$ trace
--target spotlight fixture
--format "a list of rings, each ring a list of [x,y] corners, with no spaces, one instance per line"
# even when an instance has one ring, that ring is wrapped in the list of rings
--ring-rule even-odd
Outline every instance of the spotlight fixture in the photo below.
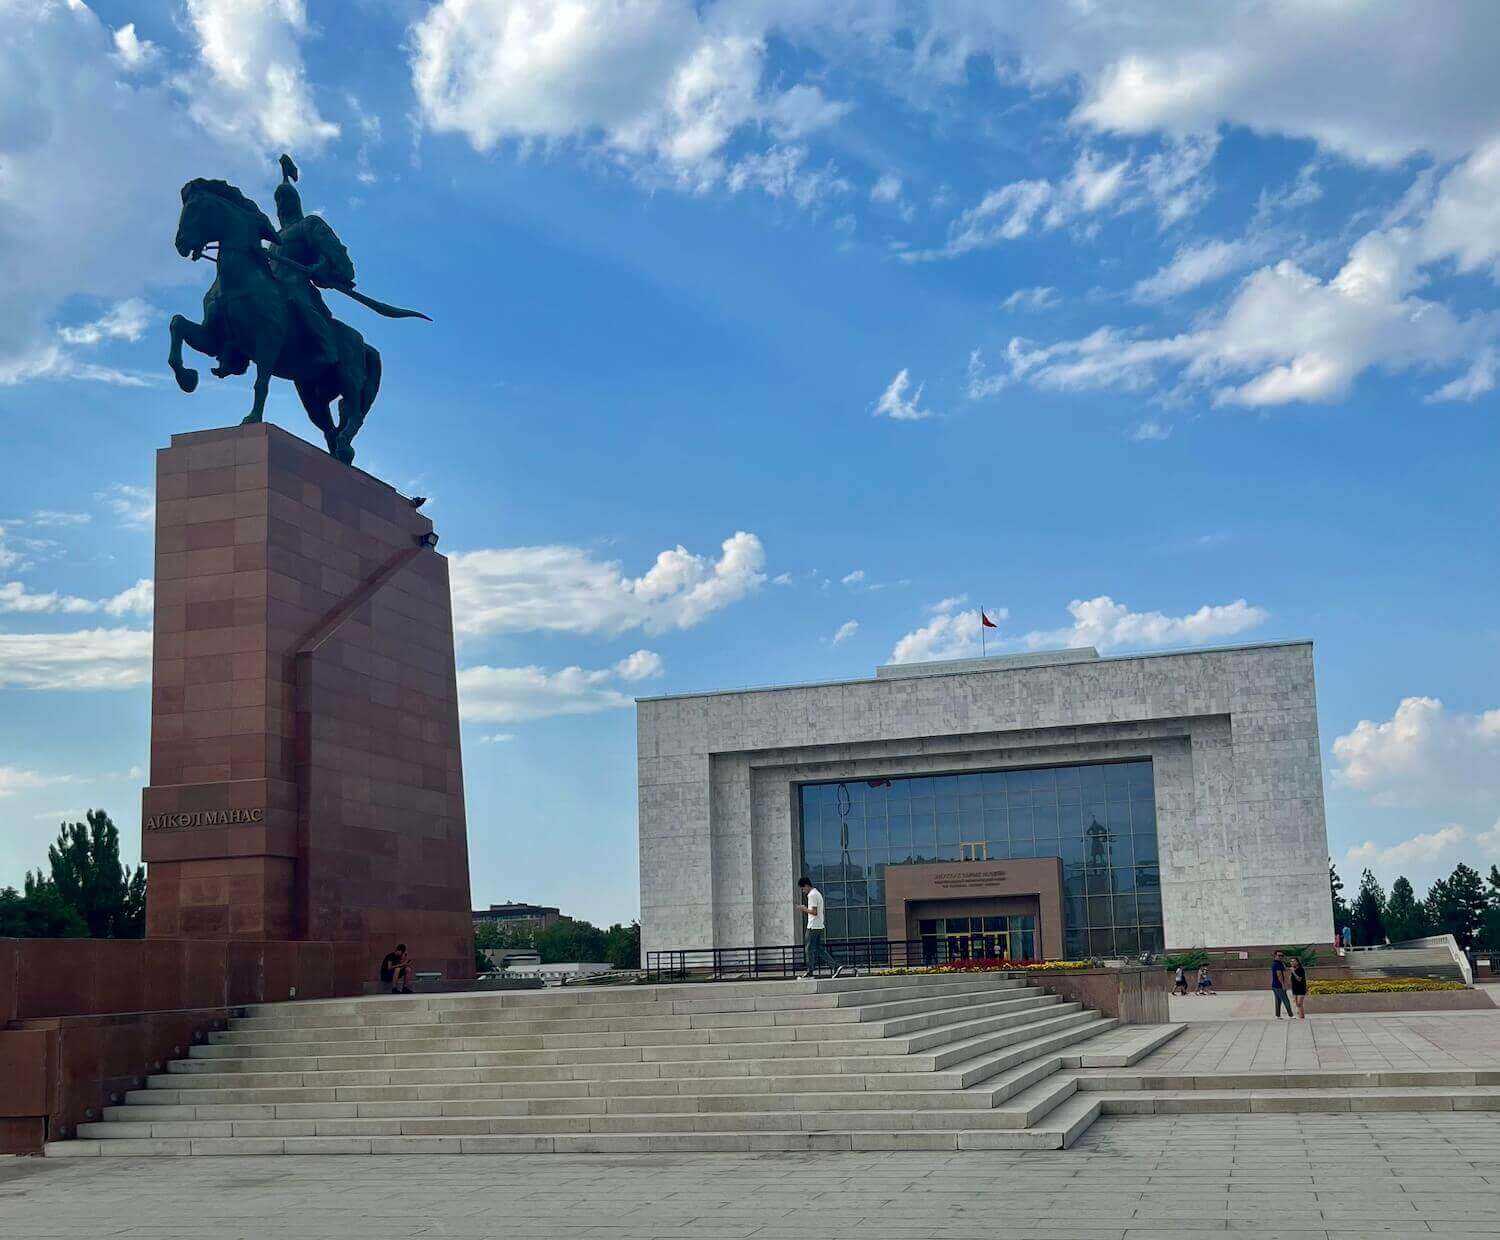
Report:
[[[418,536],[416,540],[419,546],[429,548],[435,548],[438,542],[438,535],[432,530]]]

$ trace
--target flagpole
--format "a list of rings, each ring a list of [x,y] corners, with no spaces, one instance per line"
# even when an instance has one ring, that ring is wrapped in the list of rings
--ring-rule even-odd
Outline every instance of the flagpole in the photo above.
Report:
[[[981,611],[981,619],[980,623],[981,627],[982,657],[987,657],[987,645],[986,636],[984,630],[984,623],[985,609],[982,604],[980,611]]]

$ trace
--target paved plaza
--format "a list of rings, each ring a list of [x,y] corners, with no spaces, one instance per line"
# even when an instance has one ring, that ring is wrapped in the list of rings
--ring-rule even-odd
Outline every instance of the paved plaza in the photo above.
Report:
[[[1300,1240],[1500,1235],[1500,1116],[1450,1113],[1438,1115],[1185,1116],[1100,1120],[1071,1151],[937,1153],[595,1156],[182,1158],[74,1160],[0,1159],[0,1237],[30,1240],[125,1237],[147,1240],[331,1240],[424,1237],[521,1240],[753,1237],[769,1240],[1025,1240],[1029,1237],[1078,1237],[1084,1240],[1181,1240],[1230,1234]]]
[[[1392,1070],[1500,1068],[1500,1009],[1485,1011],[1311,1016],[1305,1021],[1243,1018],[1238,1009],[1242,1004],[1268,1005],[1272,1001],[1265,993],[1174,1000],[1173,1018],[1182,1020],[1184,1006],[1209,1018],[1191,1021],[1179,1036],[1134,1065],[1139,1071],[1179,1073],[1346,1070]]]

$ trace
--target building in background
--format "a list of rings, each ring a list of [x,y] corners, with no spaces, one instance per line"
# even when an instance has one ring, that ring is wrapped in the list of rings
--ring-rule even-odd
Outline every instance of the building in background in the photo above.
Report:
[[[800,941],[795,880],[806,872],[826,896],[829,939],[903,939],[944,955],[1062,958],[1127,956],[1189,946],[1252,947],[1333,941],[1312,643],[1287,642],[1174,653],[1101,658],[1092,648],[879,668],[874,679],[643,699],[637,703],[642,952],[679,948],[770,946]]]
[[[506,927],[513,927],[539,932],[549,928],[561,919],[560,908],[516,902],[507,902],[499,904],[492,904],[486,909],[473,910],[472,916],[475,927],[488,924]]]

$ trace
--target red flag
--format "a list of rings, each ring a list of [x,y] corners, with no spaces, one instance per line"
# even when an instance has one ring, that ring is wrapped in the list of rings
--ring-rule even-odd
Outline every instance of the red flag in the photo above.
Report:
[[[988,618],[988,617],[982,610],[981,615],[982,628],[997,628],[998,626]]]

